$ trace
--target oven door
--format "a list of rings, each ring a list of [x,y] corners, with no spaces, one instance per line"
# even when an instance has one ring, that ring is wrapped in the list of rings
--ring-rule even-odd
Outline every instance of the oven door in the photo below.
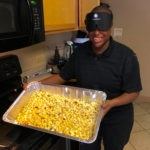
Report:
[[[28,0],[0,0],[0,52],[4,52],[6,51],[15,49],[23,47],[27,45],[28,45],[31,40],[30,38],[32,34],[33,25],[32,24],[32,18],[30,4]]]

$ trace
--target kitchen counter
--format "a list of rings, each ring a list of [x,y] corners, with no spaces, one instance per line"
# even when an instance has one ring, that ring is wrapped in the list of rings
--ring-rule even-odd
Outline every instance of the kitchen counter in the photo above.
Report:
[[[33,81],[39,81],[43,79],[47,78],[53,75],[54,74],[48,73],[46,73],[32,78],[30,78],[26,81],[29,83]]]
[[[26,83],[26,82],[29,83],[35,81],[39,81],[43,79],[47,78],[53,75],[54,74],[49,73],[45,73],[40,75],[27,79],[27,80],[25,83],[24,77],[23,75],[22,78],[23,84]]]
[[[27,79],[27,83],[29,83],[35,81],[39,81],[43,79],[47,78],[55,74],[48,73],[44,73],[46,74],[42,74],[38,76],[31,78]],[[75,85],[77,81],[76,79],[72,79],[67,82],[66,83],[65,85]]]

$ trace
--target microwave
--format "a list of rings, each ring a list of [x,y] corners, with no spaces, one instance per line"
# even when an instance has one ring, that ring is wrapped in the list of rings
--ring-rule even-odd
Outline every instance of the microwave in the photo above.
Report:
[[[0,0],[0,52],[5,52],[7,51],[14,50],[28,46],[41,42],[45,40],[44,22],[43,11],[43,4],[42,0]]]

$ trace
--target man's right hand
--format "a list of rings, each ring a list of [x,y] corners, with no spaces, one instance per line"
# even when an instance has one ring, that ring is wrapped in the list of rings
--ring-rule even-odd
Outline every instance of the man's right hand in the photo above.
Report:
[[[23,89],[26,90],[27,90],[27,88],[28,84],[26,82],[23,86]]]

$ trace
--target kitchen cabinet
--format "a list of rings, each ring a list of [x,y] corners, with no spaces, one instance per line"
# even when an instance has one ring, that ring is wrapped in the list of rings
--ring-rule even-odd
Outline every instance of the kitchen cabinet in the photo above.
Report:
[[[85,23],[84,25],[85,18],[87,13],[91,12],[91,11],[94,7],[99,5],[100,4],[100,0],[79,0],[79,27],[80,29],[85,28]]]
[[[50,33],[57,32],[61,32],[69,30],[73,30],[77,28],[78,24],[77,23],[77,0],[43,0],[44,11],[44,15],[45,31]]]
[[[44,19],[45,29],[46,34],[57,33],[71,31],[77,30],[85,27],[84,23],[85,15],[89,12],[90,12],[92,8],[100,4],[100,0],[62,0],[64,1],[56,0],[43,0]]]

